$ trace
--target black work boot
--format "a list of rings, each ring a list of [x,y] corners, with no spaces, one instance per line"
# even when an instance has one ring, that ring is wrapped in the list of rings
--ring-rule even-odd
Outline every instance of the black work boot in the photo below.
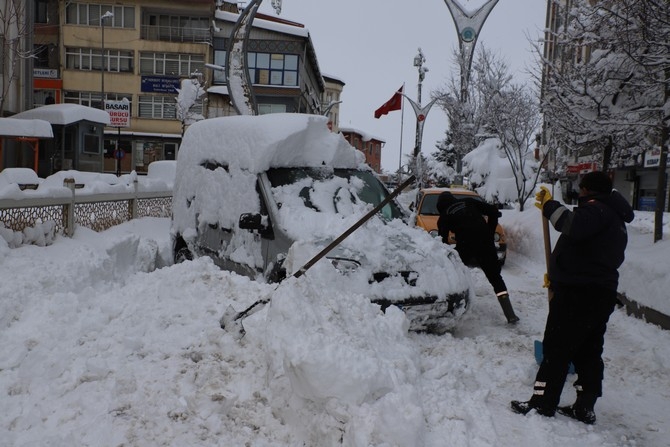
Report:
[[[598,397],[593,394],[578,392],[576,401],[572,406],[558,407],[557,411],[561,414],[589,425],[593,425],[596,420],[596,416],[594,410],[595,403]]]
[[[543,416],[549,417],[553,417],[555,413],[554,409],[547,408],[535,402],[531,399],[530,401],[511,401],[511,409],[516,413],[524,415],[528,413],[532,410],[536,410],[537,413]]]
[[[515,313],[509,299],[509,295],[507,292],[503,292],[499,294],[498,293],[497,297],[504,314],[509,324],[515,324],[519,321],[519,317]]]

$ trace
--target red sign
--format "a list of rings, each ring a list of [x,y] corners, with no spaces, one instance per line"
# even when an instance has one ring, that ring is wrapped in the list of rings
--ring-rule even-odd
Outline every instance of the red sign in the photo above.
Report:
[[[420,122],[425,120],[425,116],[424,114],[420,114],[417,116],[417,120],[420,121]]]
[[[596,171],[597,169],[596,163],[592,162],[586,162],[573,165],[567,165],[567,173],[586,173]]]

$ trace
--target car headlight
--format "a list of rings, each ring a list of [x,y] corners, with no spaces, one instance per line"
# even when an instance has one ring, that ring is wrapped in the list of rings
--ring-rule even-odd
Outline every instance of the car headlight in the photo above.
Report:
[[[500,234],[496,232],[495,234],[494,232],[494,240],[495,242],[499,242],[500,240]]]
[[[430,232],[428,233],[432,236],[436,238],[440,236],[439,235],[438,230],[433,230],[429,231]]]
[[[361,264],[355,260],[343,258],[328,258],[334,267],[341,273],[346,274],[354,271],[358,269]]]

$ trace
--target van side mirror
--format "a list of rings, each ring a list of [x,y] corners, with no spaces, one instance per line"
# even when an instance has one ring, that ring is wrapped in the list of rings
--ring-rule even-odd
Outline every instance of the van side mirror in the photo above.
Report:
[[[249,230],[256,230],[260,231],[265,229],[265,227],[262,223],[262,219],[260,214],[256,213],[244,213],[240,215],[239,222],[239,228]]]

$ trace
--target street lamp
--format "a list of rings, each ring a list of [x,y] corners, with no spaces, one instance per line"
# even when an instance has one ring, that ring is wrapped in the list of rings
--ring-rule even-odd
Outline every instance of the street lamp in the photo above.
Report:
[[[421,109],[422,93],[422,83],[425,78],[425,73],[429,71],[428,68],[423,66],[426,60],[422,52],[421,48],[418,48],[418,54],[414,58],[414,66],[417,67],[419,76],[418,85],[418,89],[417,104],[419,109]],[[418,156],[420,152],[421,138],[421,131],[420,124],[423,119],[417,119],[415,141],[414,157]]]
[[[421,107],[421,97],[422,83],[425,77],[425,73],[428,72],[428,68],[423,66],[426,60],[420,48],[419,47],[419,52],[414,59],[414,66],[418,68],[419,73],[418,92],[418,101],[416,102],[404,94],[403,95],[408,101],[412,107],[415,113],[417,121],[416,128],[416,135],[414,153],[414,159],[418,186],[422,188],[422,182],[423,178],[421,166],[421,158],[420,156],[422,140],[422,135],[426,117],[431,108],[437,100],[437,98],[433,99],[425,106]]]
[[[101,66],[101,107],[104,111],[104,102],[105,93],[104,78],[104,74],[106,69],[105,56],[104,35],[105,19],[114,17],[114,15],[111,11],[107,11],[100,17],[101,29]]]

